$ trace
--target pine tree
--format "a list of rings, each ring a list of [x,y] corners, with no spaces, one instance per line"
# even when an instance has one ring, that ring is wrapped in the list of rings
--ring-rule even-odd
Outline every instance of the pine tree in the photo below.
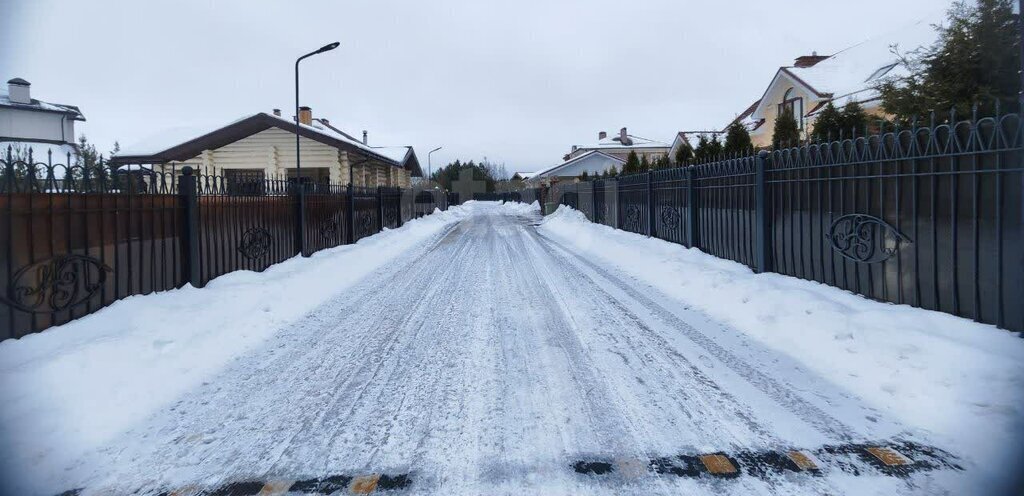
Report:
[[[639,172],[645,172],[651,170],[651,164],[646,154],[643,154],[640,161]]]
[[[631,150],[627,156],[627,160],[623,168],[622,173],[625,174],[634,174],[640,171],[640,162],[636,152]]]
[[[777,149],[781,148],[798,146],[801,140],[797,123],[792,111],[790,108],[786,108],[776,119],[773,131],[773,147]]]
[[[752,149],[752,142],[749,132],[745,126],[738,122],[734,122],[727,128],[726,138],[723,150],[725,154],[732,156],[739,155],[747,152]]]
[[[694,159],[694,150],[688,141],[684,136],[682,145],[676,150],[674,159],[677,166],[686,164]]]
[[[973,103],[980,103],[982,112],[991,112],[996,99],[1009,104],[1008,110],[1016,109],[1016,98],[1019,82],[1018,78],[1020,42],[1016,15],[1012,13],[1015,0],[978,0],[972,7],[963,1],[956,2],[947,13],[947,26],[936,28],[939,34],[937,41],[930,47],[916,48],[902,54],[894,48],[911,73],[908,77],[884,79],[878,86],[884,110],[897,116],[897,120],[907,121],[935,110],[943,111],[954,107],[962,116],[969,112]]]
[[[582,181],[586,181],[589,179],[589,175],[587,171],[585,169],[578,177],[579,180]]]
[[[843,127],[843,134],[849,136],[863,135],[867,123],[868,117],[858,102],[854,101],[849,101],[843,108],[841,112],[841,123]]]
[[[608,171],[608,177],[611,178],[617,177],[619,174],[617,167],[613,165]]]
[[[706,135],[702,134],[698,136],[698,142],[693,152],[693,159],[697,162],[703,162],[709,160],[709,141]]]
[[[824,142],[839,139],[840,133],[844,126],[843,116],[839,109],[835,107],[832,101],[829,101],[822,110],[818,113],[813,126],[813,135],[815,140]],[[848,131],[843,135],[848,137]]]

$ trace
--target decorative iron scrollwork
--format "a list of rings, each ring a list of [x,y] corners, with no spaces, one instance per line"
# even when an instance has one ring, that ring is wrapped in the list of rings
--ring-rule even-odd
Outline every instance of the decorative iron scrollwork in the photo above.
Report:
[[[891,225],[879,218],[864,214],[849,214],[837,218],[832,224],[829,231],[829,237],[832,247],[843,256],[856,262],[867,263],[876,263],[883,262],[894,256],[902,243],[912,243],[910,239]]]
[[[384,220],[385,218],[384,226],[396,226],[398,217],[398,211],[397,207],[391,206],[384,208]]]
[[[659,218],[660,221],[659,230],[663,231],[667,231],[678,228],[680,217],[678,209],[675,207],[667,205],[662,205]]]
[[[22,267],[14,274],[10,281],[4,302],[19,310],[34,313],[48,313],[64,310],[88,301],[102,289],[108,274],[113,270],[95,258],[83,255],[64,255]]]
[[[639,232],[640,230],[640,210],[638,206],[634,205],[627,205],[623,222],[623,229],[628,231]]]
[[[364,236],[368,236],[372,234],[371,226],[372,222],[371,214],[365,211],[360,213],[357,220],[357,224],[360,230],[360,233]]]
[[[272,241],[272,236],[266,229],[254,227],[244,232],[240,241],[237,247],[237,251],[249,260],[256,260],[262,258],[269,252]]]
[[[332,240],[336,239],[340,231],[340,224],[337,218],[332,218],[323,224],[320,230],[320,235],[324,238],[328,240]]]

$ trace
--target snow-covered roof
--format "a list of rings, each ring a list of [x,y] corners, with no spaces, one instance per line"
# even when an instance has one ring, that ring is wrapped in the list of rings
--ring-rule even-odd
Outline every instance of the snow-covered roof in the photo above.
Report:
[[[223,141],[237,141],[243,135],[251,135],[271,127],[291,131],[295,130],[295,121],[284,117],[260,112],[245,116],[213,129],[179,128],[169,129],[141,142],[127,146],[118,155],[119,161],[166,159],[170,151],[188,149],[189,159],[199,153],[193,149],[197,143]],[[317,125],[300,124],[301,135],[337,146],[362,152],[371,157],[401,166],[403,160],[396,160],[385,154],[383,150],[368,146],[344,133]],[[216,147],[224,145],[219,143]]]
[[[399,163],[404,162],[409,153],[412,148],[411,146],[374,146],[372,148],[381,154]]]
[[[529,179],[537,174],[537,172],[517,172],[513,175],[517,175],[521,178],[525,180],[525,179]]]
[[[894,45],[902,53],[932,44],[938,36],[930,22],[918,21],[893,31],[877,36],[837,52],[828,58],[810,67],[788,67],[788,71],[819,93],[827,93],[836,98],[872,89],[882,78],[905,75],[907,70],[893,51]]]
[[[851,100],[862,102],[877,100],[880,96],[875,87],[886,78],[896,78],[908,75],[908,70],[894,51],[894,46],[902,54],[931,44],[936,40],[937,34],[931,22],[921,20],[903,26],[895,30],[881,34],[841,50],[808,67],[783,66],[779,69],[766,90],[765,95],[781,80],[804,87],[810,93],[819,96],[822,101],[829,100],[840,106]],[[752,130],[764,123],[762,106],[778,102],[765,102],[762,98],[736,118]],[[809,105],[805,110],[811,116],[821,107]]]
[[[5,107],[26,110],[49,112],[69,114],[74,120],[85,121],[84,116],[78,107],[71,105],[60,104],[44,102],[36,99],[31,99],[31,103],[21,103],[11,101],[8,92],[0,92],[0,107]]]
[[[545,177],[549,177],[560,169],[571,165],[575,163],[595,155],[599,155],[616,162],[620,164],[625,164],[625,161],[617,157],[603,153],[597,150],[593,150],[569,159],[561,163],[536,172],[532,173],[531,179],[537,179]]]
[[[670,144],[630,134],[626,134],[631,143],[625,144],[622,143],[618,134],[615,134],[599,140],[595,143],[583,145],[577,145],[575,149],[590,150],[599,150],[628,149],[648,147],[670,147]]]

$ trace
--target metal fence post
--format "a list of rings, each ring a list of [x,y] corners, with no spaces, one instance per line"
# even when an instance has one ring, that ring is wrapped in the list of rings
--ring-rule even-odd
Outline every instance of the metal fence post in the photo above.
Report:
[[[397,227],[401,228],[403,224],[402,213],[402,205],[404,190],[401,188],[397,188],[397,206],[396,204],[397,211]]]
[[[687,240],[690,248],[694,248],[698,246],[698,200],[697,196],[698,192],[695,180],[695,169],[692,165],[685,168],[687,184]]]
[[[757,273],[763,273],[772,271],[770,255],[769,237],[771,232],[770,221],[768,214],[768,191],[766,181],[766,172],[769,152],[762,150],[757,154],[755,165],[755,190],[756,224],[755,228],[756,248],[755,258]]]
[[[348,233],[347,240],[348,244],[353,244],[355,241],[355,219],[354,212],[355,208],[354,187],[350,180],[347,186],[348,202],[347,200],[348,206],[346,214],[346,221],[348,228]]]
[[[596,223],[598,219],[597,200],[597,181],[590,181],[591,189],[591,213],[592,211],[591,222]]]
[[[655,222],[654,224],[655,212],[654,214],[655,206],[652,181],[653,171],[648,170],[646,176],[647,206],[647,235],[653,237],[655,234],[654,230]]]
[[[295,250],[303,257],[309,256],[306,249],[305,234],[306,229],[305,200],[305,185],[302,180],[302,177],[296,177],[296,190],[295,194],[296,208]]]
[[[197,179],[191,166],[185,166],[182,170],[182,175],[178,180],[178,195],[182,205],[182,234],[180,239],[181,267],[181,277],[183,281],[197,288],[203,286],[200,273],[199,226],[199,218],[197,186]]]
[[[620,214],[621,205],[620,198],[620,181],[617,176],[615,179],[615,222],[614,224],[616,229],[621,229]]]
[[[378,213],[378,232],[382,232],[384,227],[384,211],[383,200],[382,187],[378,186],[376,190]]]

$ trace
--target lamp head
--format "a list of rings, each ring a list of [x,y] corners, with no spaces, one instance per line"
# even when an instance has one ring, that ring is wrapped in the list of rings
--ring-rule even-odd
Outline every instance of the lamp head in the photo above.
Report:
[[[315,52],[317,53],[321,53],[332,50],[336,48],[340,45],[340,42],[334,42],[329,44],[322,47]]]

